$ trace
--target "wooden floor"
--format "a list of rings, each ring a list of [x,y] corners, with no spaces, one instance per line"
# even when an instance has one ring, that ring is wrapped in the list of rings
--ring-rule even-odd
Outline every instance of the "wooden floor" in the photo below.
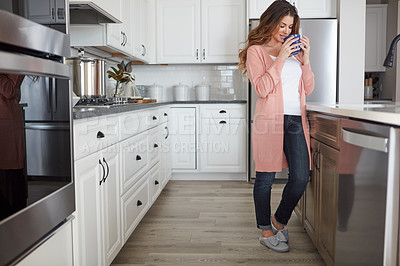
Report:
[[[170,181],[131,236],[111,265],[238,265],[325,265],[322,259],[294,213],[287,227],[290,233],[290,253],[276,253],[261,245],[258,241],[260,230],[256,228],[252,190],[253,185],[245,182],[237,181]],[[272,211],[277,208],[284,184],[274,184],[272,198]]]

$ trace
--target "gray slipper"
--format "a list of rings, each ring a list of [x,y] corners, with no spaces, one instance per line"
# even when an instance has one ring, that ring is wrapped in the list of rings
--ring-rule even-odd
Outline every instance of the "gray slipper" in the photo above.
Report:
[[[289,236],[288,229],[284,229],[280,230],[276,229],[271,219],[271,224],[273,233],[276,234],[279,232],[283,232],[282,233],[284,236],[287,242],[289,241]]]
[[[261,244],[269,248],[274,251],[279,252],[285,252],[289,251],[289,247],[285,242],[287,241],[281,231],[277,231],[279,232],[275,235],[268,238],[260,237],[259,240]]]

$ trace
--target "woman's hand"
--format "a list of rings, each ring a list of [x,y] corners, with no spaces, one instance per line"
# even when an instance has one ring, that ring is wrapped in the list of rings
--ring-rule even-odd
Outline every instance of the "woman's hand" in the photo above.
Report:
[[[305,36],[303,35],[300,41],[302,45],[302,49],[300,54],[303,60],[303,63],[304,65],[309,63],[310,48],[310,44],[309,39]]]
[[[280,51],[278,57],[279,57],[285,60],[286,59],[291,55],[291,53],[298,51],[300,48],[298,44],[294,44],[297,38],[294,38],[294,36],[291,36],[283,43]]]

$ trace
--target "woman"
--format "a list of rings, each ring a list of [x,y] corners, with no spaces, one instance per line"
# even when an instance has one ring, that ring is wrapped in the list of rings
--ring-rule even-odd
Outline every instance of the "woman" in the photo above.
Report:
[[[305,106],[305,96],[311,93],[314,87],[314,75],[311,70],[309,59],[310,49],[309,39],[305,36],[301,38],[301,52],[294,57],[290,54],[300,50],[294,43],[297,40],[290,36],[285,42],[284,38],[292,34],[298,34],[300,26],[300,21],[296,8],[285,0],[277,0],[270,5],[260,18],[260,24],[249,33],[246,47],[239,54],[239,68],[247,74],[259,98],[256,104],[252,134],[253,149],[256,168],[256,178],[253,192],[255,207],[257,227],[263,231],[259,242],[274,251],[283,252],[290,251],[287,243],[289,236],[286,226],[293,210],[305,190],[309,177],[311,167],[309,129]],[[275,173],[281,171],[283,167],[289,167],[289,179],[283,191],[282,198],[275,214],[271,216],[270,198],[272,185],[275,178]]]

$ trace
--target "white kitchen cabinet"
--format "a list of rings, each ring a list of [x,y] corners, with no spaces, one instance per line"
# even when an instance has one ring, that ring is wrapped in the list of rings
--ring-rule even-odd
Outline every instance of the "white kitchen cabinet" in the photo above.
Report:
[[[105,15],[111,19],[116,22],[121,21],[121,14],[120,12],[121,4],[120,0],[108,1],[110,0],[70,0],[69,3],[71,5],[75,5],[86,4],[88,5],[99,12]]]
[[[293,5],[297,7],[300,18],[336,18],[336,0],[290,0],[290,1]]]
[[[365,72],[383,72],[387,70],[383,67],[383,63],[385,59],[386,53],[386,38],[387,10],[387,4],[375,4],[371,5],[367,5],[366,10],[366,15],[365,56]]]
[[[196,111],[196,107],[171,107],[170,125],[170,129],[174,129],[169,131],[171,135],[172,169],[183,170],[192,170],[196,169]]]
[[[248,2],[249,14],[249,18],[252,19],[259,19],[263,12],[267,9],[269,5],[273,3],[276,0],[249,0]]]
[[[336,18],[336,0],[287,0],[292,4],[297,7],[300,18]],[[263,0],[249,0],[249,19],[259,19],[262,14],[274,0],[261,1]]]
[[[162,182],[160,176],[160,164],[158,163],[152,167],[149,171],[149,187],[150,191],[149,195],[151,204],[152,202],[153,204],[161,192],[162,186]]]
[[[234,63],[238,61],[237,55],[241,42],[245,41],[246,36],[245,9],[245,0],[240,0],[157,0],[157,63]]]
[[[155,0],[137,0],[132,2],[131,16],[133,17],[132,34],[134,36],[133,41],[133,55],[138,59],[144,62],[149,62],[151,54],[150,42],[155,42],[155,36],[152,38],[155,33],[155,30],[152,19],[155,21],[155,17],[152,16],[152,12],[155,12]]]
[[[199,159],[200,171],[204,173],[211,172],[225,172],[238,173],[246,171],[246,159],[247,155],[246,148],[246,139],[247,126],[245,116],[245,105],[237,104],[239,105],[200,105],[200,122],[199,147]]]
[[[107,44],[108,45],[129,55],[133,55],[133,48],[134,44],[133,31],[132,29],[133,25],[133,18],[132,14],[133,6],[133,2],[130,0],[121,0],[121,9],[120,11],[121,15],[122,23],[118,24],[107,24],[106,28]]]
[[[117,145],[114,145],[83,158],[75,162],[75,169],[76,211],[76,218],[74,221],[74,230],[75,246],[74,251],[76,258],[76,265],[110,265],[122,246],[121,216],[120,211],[120,197],[119,154]]]

